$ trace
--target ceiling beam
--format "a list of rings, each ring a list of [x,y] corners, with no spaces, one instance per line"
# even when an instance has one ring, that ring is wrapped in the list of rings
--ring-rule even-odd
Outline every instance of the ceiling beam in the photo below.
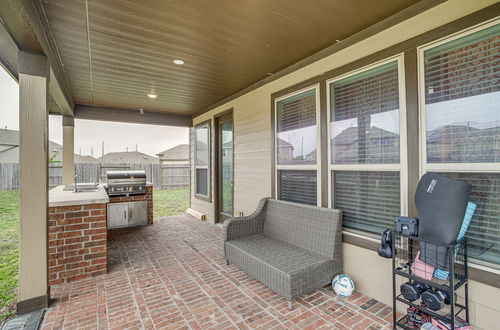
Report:
[[[112,108],[92,106],[76,104],[74,112],[75,119],[83,119],[103,121],[143,124],[169,126],[188,127],[192,127],[192,120],[191,116],[171,114],[152,112],[144,111],[144,114],[141,115],[139,110],[132,110]]]
[[[29,21],[42,48],[47,58],[51,68],[50,84],[51,96],[54,101],[60,109],[62,114],[69,115],[73,115],[74,102],[71,95],[68,79],[62,66],[62,62],[46,16],[42,5],[39,0],[21,0],[24,9],[28,17]]]

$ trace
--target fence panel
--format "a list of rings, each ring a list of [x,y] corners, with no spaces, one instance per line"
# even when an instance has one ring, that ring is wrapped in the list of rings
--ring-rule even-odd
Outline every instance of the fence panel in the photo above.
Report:
[[[62,184],[62,165],[60,164],[49,164],[48,173],[48,183],[49,187],[54,187]]]
[[[161,188],[172,189],[189,188],[190,181],[189,164],[164,164],[161,168]]]
[[[106,182],[106,173],[110,170],[145,170],[148,182],[152,182],[155,188],[162,188],[162,177],[159,164],[110,164],[88,163],[77,163],[75,166],[75,172],[78,182],[96,182],[99,178],[101,182]],[[0,163],[0,190],[19,190],[19,163]],[[62,164],[49,164],[48,169],[48,179],[49,187],[54,187],[62,184]],[[166,188],[171,187],[167,185]]]
[[[19,163],[0,163],[0,190],[19,190]]]

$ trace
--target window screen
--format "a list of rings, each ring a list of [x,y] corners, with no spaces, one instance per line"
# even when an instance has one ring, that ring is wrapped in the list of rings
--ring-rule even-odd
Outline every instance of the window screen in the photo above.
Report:
[[[302,170],[279,170],[279,199],[292,202],[313,205],[317,205],[317,178],[316,171]]]
[[[399,163],[400,153],[399,118],[399,98],[398,65],[396,61],[362,72],[330,84],[331,134],[331,164],[368,163]]]
[[[277,163],[281,165],[300,164],[316,164],[316,89],[312,89],[277,102],[276,112],[277,128],[276,133]]]
[[[424,52],[426,121],[427,162],[432,163],[500,162],[500,61],[499,57],[500,45],[500,24],[435,47]]]
[[[468,251],[470,257],[494,263],[500,264],[500,174],[486,173],[440,173],[446,176],[467,181],[472,185],[471,201],[478,204],[466,236],[469,238]]]
[[[385,229],[394,227],[394,217],[400,215],[400,172],[345,171],[334,171],[332,174],[332,186],[334,187],[333,202],[334,208],[342,210],[343,214],[343,226],[349,228],[375,233],[380,233]]]

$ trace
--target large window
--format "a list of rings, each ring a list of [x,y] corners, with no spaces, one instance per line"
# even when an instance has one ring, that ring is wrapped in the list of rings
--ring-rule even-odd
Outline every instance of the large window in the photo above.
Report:
[[[466,180],[473,186],[471,200],[478,205],[467,234],[469,238],[471,257],[483,261],[500,264],[500,61],[499,57],[500,43],[500,25],[498,21],[423,47],[419,49],[420,60],[422,125],[421,130],[422,141],[421,172],[439,172],[450,177]]]
[[[393,227],[393,218],[406,212],[405,206],[406,178],[404,150],[400,146],[405,144],[404,103],[401,98],[403,94],[403,84],[401,76],[402,58],[400,56],[334,79],[327,82],[329,103],[329,172],[331,188],[331,206],[343,210],[343,227],[375,233],[380,233],[384,228]]]
[[[314,86],[280,98],[275,100],[275,115],[276,124],[275,137],[276,181],[277,195],[279,199],[306,204],[317,205],[319,198],[317,179],[318,175],[317,166],[319,157],[318,150],[319,145],[318,138],[318,87]]]
[[[209,198],[210,188],[210,122],[206,122],[195,126],[195,195],[199,197]]]

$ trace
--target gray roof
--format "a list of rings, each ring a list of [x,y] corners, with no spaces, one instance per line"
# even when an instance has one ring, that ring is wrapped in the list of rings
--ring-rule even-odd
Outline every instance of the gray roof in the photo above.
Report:
[[[19,132],[14,130],[0,129],[0,146],[18,146],[19,144]]]
[[[335,145],[350,145],[358,141],[359,137],[359,131],[358,127],[349,127],[340,133],[340,134],[333,138]],[[369,139],[397,138],[398,134],[385,130],[375,126],[373,126],[368,129],[366,133]]]
[[[54,158],[54,160],[63,162],[62,161],[63,153],[63,146],[56,143],[52,141],[49,141],[49,157],[54,154],[57,150],[58,155]],[[77,163],[98,163],[97,159],[87,155],[84,155],[74,154],[74,162]]]
[[[0,153],[9,149],[19,147],[19,132],[15,130],[0,129]],[[56,161],[62,161],[63,146],[52,141],[49,141],[48,149],[50,158],[55,152],[58,155],[53,159]],[[74,158],[75,163],[93,163],[98,161],[90,156],[84,156],[76,154],[75,153]]]
[[[155,157],[139,152],[135,151],[129,152],[111,152],[106,154],[102,157],[98,158],[99,162],[107,164],[130,164],[153,163],[159,163],[159,158]]]
[[[189,145],[187,144],[181,144],[166,150],[157,154],[157,156],[159,156],[161,160],[189,160]]]
[[[280,138],[277,138],[278,146],[279,147],[289,147],[293,149],[294,149],[293,145],[286,141]]]

